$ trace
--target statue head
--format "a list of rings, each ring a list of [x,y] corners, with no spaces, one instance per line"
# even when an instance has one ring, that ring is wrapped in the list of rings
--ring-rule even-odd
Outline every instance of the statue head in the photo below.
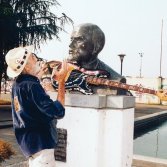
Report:
[[[71,60],[76,61],[79,63],[93,61],[91,60],[96,59],[99,53],[103,48],[105,43],[105,36],[103,32],[97,25],[89,23],[84,23],[86,24],[81,24],[74,28],[74,29],[71,35],[71,42],[69,46],[70,47],[69,52],[69,59]]]

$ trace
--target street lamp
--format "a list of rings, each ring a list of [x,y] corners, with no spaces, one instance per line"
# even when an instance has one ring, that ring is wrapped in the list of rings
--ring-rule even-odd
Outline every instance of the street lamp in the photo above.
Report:
[[[122,76],[122,72],[123,60],[126,55],[124,54],[119,54],[118,56],[120,57],[121,65],[121,74]]]
[[[141,79],[142,73],[142,61],[143,53],[139,53],[141,59],[140,60],[140,68],[139,72],[140,70],[140,75],[139,75]]]

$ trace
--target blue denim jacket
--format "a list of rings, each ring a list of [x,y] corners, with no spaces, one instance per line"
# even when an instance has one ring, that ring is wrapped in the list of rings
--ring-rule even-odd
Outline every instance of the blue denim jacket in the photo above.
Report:
[[[48,95],[46,94],[39,81],[37,77],[30,75],[24,74],[20,74],[17,78],[14,83],[12,89],[12,109],[13,125],[17,141],[24,155],[28,157],[35,153],[44,149],[48,149],[53,148],[56,146],[57,141],[56,128],[55,129],[56,120],[64,117],[65,113],[65,110],[61,103],[57,101],[52,101]]]

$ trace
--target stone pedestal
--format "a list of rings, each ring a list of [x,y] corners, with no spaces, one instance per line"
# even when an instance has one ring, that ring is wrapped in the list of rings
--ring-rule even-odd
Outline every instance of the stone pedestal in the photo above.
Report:
[[[63,119],[58,121],[57,127],[62,128],[67,130],[67,141],[66,162],[57,161],[57,166],[60,167],[131,167],[133,154],[133,139],[134,117],[134,107],[135,101],[134,97],[120,96],[91,95],[90,96],[77,94],[66,94],[66,114]],[[50,95],[53,100],[57,96],[52,92]]]

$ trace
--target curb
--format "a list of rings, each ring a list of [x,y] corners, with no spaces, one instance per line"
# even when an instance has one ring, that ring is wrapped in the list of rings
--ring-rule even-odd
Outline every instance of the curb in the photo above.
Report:
[[[11,120],[4,120],[0,121],[0,129],[9,128],[9,127],[13,127],[13,121]]]
[[[165,159],[151,157],[139,155],[135,155],[134,153],[133,158],[133,165],[131,166],[138,167],[167,167],[167,160]]]
[[[157,113],[151,114],[144,116],[136,118],[134,122],[134,131],[136,131],[143,130],[141,129],[148,127],[146,128],[151,127],[156,125],[160,125],[158,124],[161,123],[167,120],[167,111],[165,110],[166,111],[162,111]]]
[[[3,129],[13,127],[13,125],[11,124],[7,125],[0,125],[0,129]]]

